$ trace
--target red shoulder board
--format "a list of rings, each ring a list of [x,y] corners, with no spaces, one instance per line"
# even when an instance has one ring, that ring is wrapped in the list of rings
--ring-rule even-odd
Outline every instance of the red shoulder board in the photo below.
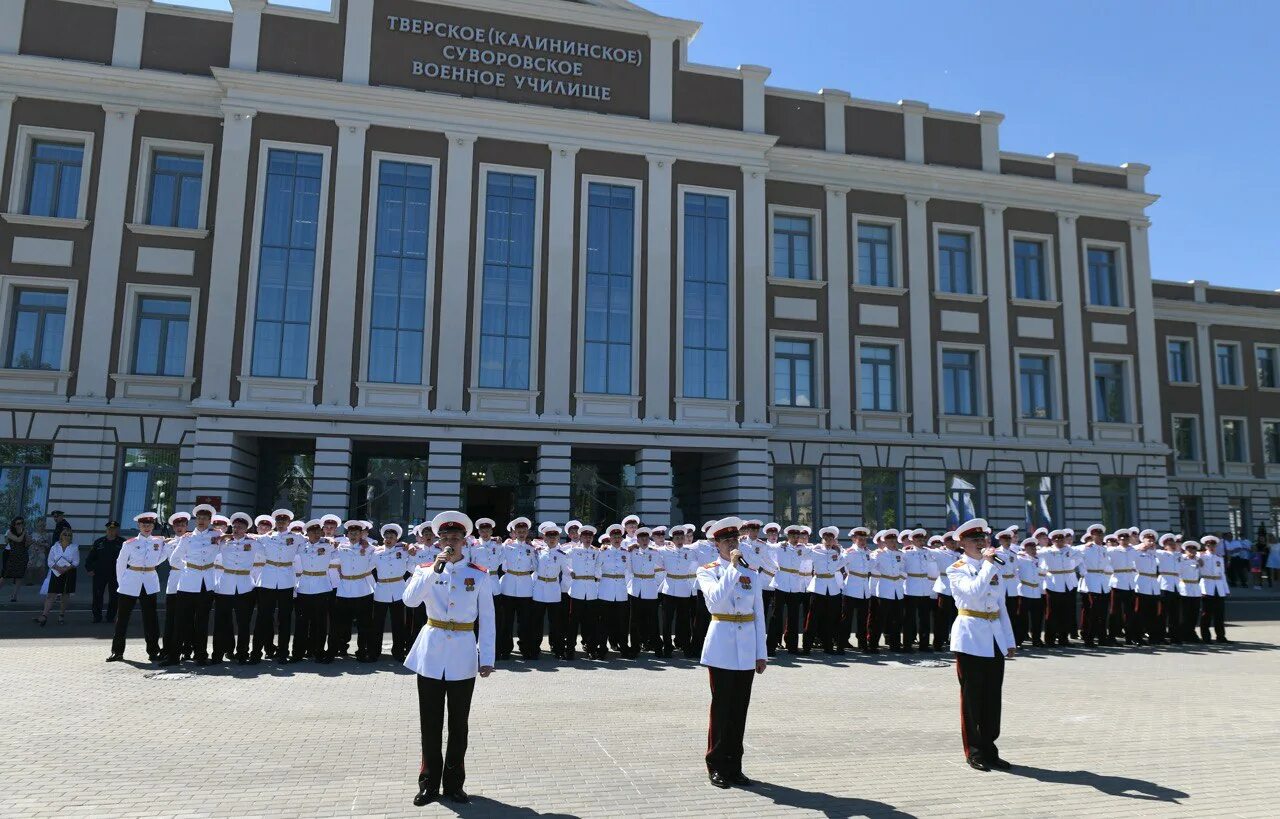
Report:
[[[718,562],[713,562],[706,564],[701,568],[708,568],[708,569],[716,567],[718,564]]]
[[[489,573],[487,569],[475,563],[468,563],[468,566],[471,568],[486,574]]]

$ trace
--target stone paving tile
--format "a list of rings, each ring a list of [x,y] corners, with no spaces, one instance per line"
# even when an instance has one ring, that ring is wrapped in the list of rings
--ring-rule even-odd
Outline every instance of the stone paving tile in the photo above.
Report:
[[[716,791],[706,782],[702,764],[708,700],[705,669],[684,661],[509,665],[476,686],[468,762],[469,807],[410,805],[419,756],[415,680],[388,659],[372,667],[353,664],[239,667],[164,672],[140,662],[105,665],[109,633],[83,624],[36,632],[28,616],[0,615],[0,663],[10,703],[0,748],[4,774],[0,816],[172,816],[211,817],[376,816],[554,817],[785,816],[1274,816],[1274,785],[1266,764],[1280,756],[1280,713],[1274,696],[1280,673],[1280,606],[1269,605],[1262,619],[1232,621],[1233,644],[1180,650],[1057,651],[1023,655],[1007,666],[1002,752],[1017,765],[1012,772],[980,774],[964,766],[959,742],[957,685],[949,657],[783,658],[755,683],[745,770],[762,784],[750,790]],[[127,656],[136,662],[142,654],[141,640],[131,640]]]

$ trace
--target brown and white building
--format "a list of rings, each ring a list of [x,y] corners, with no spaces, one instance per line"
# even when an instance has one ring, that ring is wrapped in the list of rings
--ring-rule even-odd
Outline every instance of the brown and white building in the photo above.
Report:
[[[769,68],[696,66],[686,56],[698,23],[654,15],[625,0],[335,0],[331,13],[237,0],[228,14],[135,0],[10,0],[0,6],[0,453],[9,508],[62,507],[77,524],[212,496],[230,508],[306,507],[401,520],[460,504],[475,514],[606,517],[634,507],[644,518],[698,521],[729,511],[786,519],[903,522],[935,527],[972,510],[1000,522],[1135,522],[1163,528],[1200,496],[1199,523],[1217,529],[1241,502],[1254,527],[1276,513],[1276,393],[1256,382],[1254,358],[1280,341],[1280,296],[1152,282],[1144,165],[1100,166],[1061,152],[1043,158],[1000,150],[1000,113],[955,113],[914,101],[872,102],[835,89],[807,93],[768,85]],[[1239,384],[1197,377],[1215,368],[1213,344],[1235,346]],[[1172,338],[1191,341],[1189,386],[1167,374]],[[1169,454],[1183,418],[1194,418],[1195,458]],[[1239,419],[1242,448],[1224,448],[1218,432]]]

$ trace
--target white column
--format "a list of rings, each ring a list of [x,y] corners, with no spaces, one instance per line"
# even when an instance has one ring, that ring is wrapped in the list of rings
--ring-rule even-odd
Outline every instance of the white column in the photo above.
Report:
[[[827,186],[825,230],[827,258],[828,299],[828,330],[826,340],[829,353],[829,365],[826,375],[826,391],[831,431],[845,431],[852,428],[851,372],[850,359],[851,336],[849,307],[850,297],[849,266],[849,218],[847,204],[848,187]]]
[[[1218,474],[1222,471],[1219,459],[1219,426],[1216,411],[1216,395],[1215,391],[1216,373],[1214,365],[1213,342],[1210,335],[1210,324],[1207,320],[1196,322],[1196,372],[1200,390],[1202,409],[1202,442],[1206,473],[1210,475]],[[1192,282],[1194,286],[1194,300],[1199,303],[1206,302],[1206,282],[1198,280]]]
[[[1142,398],[1141,418],[1144,429],[1144,441],[1159,442],[1163,439],[1160,393],[1152,280],[1148,237],[1150,222],[1146,219],[1130,220],[1130,242],[1133,260],[1134,303],[1138,353],[1135,377],[1139,383],[1135,386]]]
[[[353,441],[348,437],[318,437],[315,441],[315,447],[311,507],[311,515],[316,517],[329,512],[343,517],[354,512],[351,494]]]
[[[7,157],[7,148],[9,136],[13,105],[16,100],[16,95],[9,93],[0,93],[0,158]]]
[[[434,440],[429,443],[426,495],[426,516],[428,520],[439,512],[459,509],[462,504],[462,442]]]
[[[670,450],[659,448],[643,448],[636,453],[635,463],[636,479],[635,512],[641,519],[643,523],[650,524],[667,520],[672,513],[673,479]]]
[[[140,63],[146,14],[152,0],[116,0],[115,4],[117,10],[113,47],[112,66],[139,69]],[[22,0],[10,0],[21,5]]]
[[[765,126],[765,98],[764,83],[771,73],[771,68],[757,65],[740,65],[738,69],[742,77],[743,109],[743,132],[764,134]]]
[[[469,290],[473,278],[470,256],[470,239],[472,228],[473,161],[476,135],[450,132],[447,136],[449,144],[446,168],[445,222],[442,255],[441,298],[441,314],[466,333],[456,333],[454,345],[445,345],[442,340],[433,346],[442,352],[439,357],[436,410],[448,413],[460,413],[463,409],[463,399],[465,350],[474,334],[470,326],[468,310]],[[454,346],[456,354],[445,354],[446,346]]]
[[[844,155],[846,151],[846,122],[845,111],[846,107],[851,101],[851,96],[849,92],[841,90],[823,88],[820,92],[824,105],[825,143],[825,151]]]
[[[575,381],[571,369],[574,323],[573,319],[575,198],[577,145],[551,144],[551,149],[548,265],[547,314],[550,318],[544,329],[546,357],[543,412],[546,416],[565,418],[569,415],[570,397]]]
[[[989,334],[989,365],[992,391],[994,436],[1005,437],[1014,435],[1014,402],[1011,358],[1008,324],[1008,296],[1003,217],[1004,205],[985,204],[984,209],[984,242]]]
[[[927,103],[911,100],[900,100],[899,104],[904,117],[905,155],[906,161],[914,163],[925,163],[923,130],[924,116],[929,108]]]
[[[670,319],[673,293],[672,268],[672,167],[674,160],[671,156],[648,155],[647,260],[646,301],[650,329],[646,335],[645,360],[644,415],[646,420],[665,421],[670,417],[671,347],[674,332],[664,332],[662,328],[675,326],[673,322],[680,321],[680,316]]]
[[[343,81],[352,84],[367,85],[369,81],[374,5],[373,0],[347,0],[344,57]]]
[[[1072,183],[1074,180],[1074,170],[1075,166],[1078,161],[1078,156],[1074,154],[1058,152],[1048,154],[1048,158],[1052,160],[1055,168],[1055,177],[1056,181],[1066,183]]]
[[[19,53],[26,3],[32,0],[12,0],[0,4],[0,54],[15,54]]]
[[[360,229],[366,201],[364,179],[367,122],[339,120],[337,153],[335,167],[335,209],[331,242],[329,271],[325,284],[328,295],[326,318],[321,401],[324,406],[347,408],[351,407],[351,390],[355,369],[353,359],[354,335],[362,323],[353,319],[352,308],[357,302],[356,281],[359,268]]]
[[[267,0],[230,0],[233,12],[231,45],[229,63],[230,68],[256,72],[257,68],[262,13],[265,8]]]
[[[743,166],[743,258],[742,263],[743,313],[739,320],[742,341],[743,381],[740,392],[743,409],[742,423],[745,427],[768,424],[768,374],[771,364],[768,359],[766,284],[767,274],[767,250],[766,239],[768,232],[765,184],[767,168],[760,166]],[[730,367],[736,366],[736,362],[730,360]]]
[[[674,41],[670,35],[651,34],[650,39],[649,71],[650,89],[650,120],[656,122],[672,122]]]
[[[1150,166],[1142,163],[1124,163],[1120,166],[1125,170],[1126,174],[1127,189],[1134,192],[1145,192],[1145,178],[1151,169]]]
[[[114,347],[108,343],[118,311],[102,307],[116,305],[125,214],[125,200],[129,189],[131,152],[137,108],[106,105],[101,156],[99,165],[97,195],[92,216],[93,230],[86,290],[84,296],[85,304],[75,399],[96,401],[105,400]]]
[[[1058,236],[1061,259],[1060,270],[1063,329],[1063,359],[1065,370],[1064,380],[1069,438],[1081,440],[1089,438],[1088,402],[1091,391],[1083,338],[1083,312],[1077,228],[1077,214],[1058,212]]]
[[[1000,164],[999,127],[1004,119],[1004,115],[1000,113],[987,111],[978,111],[976,115],[979,120],[982,157],[982,169],[986,172],[999,174],[1001,171]]]
[[[224,106],[222,139],[219,149],[219,168],[211,260],[211,278],[205,314],[208,327],[234,327],[239,309],[238,298],[241,275],[241,254],[244,234],[249,162],[252,138],[252,110]],[[200,397],[203,402],[226,403],[230,400],[231,367],[236,337],[232,332],[206,333],[201,375]],[[247,325],[245,332],[253,332]]]
[[[911,383],[913,429],[916,433],[931,434],[934,430],[934,361],[931,325],[931,284],[929,266],[927,207],[928,197],[908,195],[906,228],[908,252],[908,283],[910,339]]]
[[[562,521],[569,517],[571,506],[571,481],[572,447],[568,444],[543,444],[538,447],[536,474],[535,514],[538,519],[535,524],[543,520]]]

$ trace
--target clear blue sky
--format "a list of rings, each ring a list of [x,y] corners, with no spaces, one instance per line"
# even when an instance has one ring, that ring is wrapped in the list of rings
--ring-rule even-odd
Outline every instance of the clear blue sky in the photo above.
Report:
[[[770,84],[799,89],[842,88],[859,97],[882,100],[919,99],[937,107],[960,111],[995,110],[1007,115],[1001,131],[1003,149],[1041,155],[1057,150],[1079,155],[1082,160],[1112,164],[1135,161],[1152,165],[1147,188],[1162,197],[1150,210],[1153,275],[1178,281],[1201,278],[1225,285],[1273,290],[1280,288],[1280,232],[1272,222],[1273,189],[1280,185],[1280,91],[1280,49],[1274,36],[1280,21],[1280,5],[1262,0],[1096,0],[868,1],[864,0],[638,0],[656,13],[703,21],[704,27],[690,48],[693,61],[719,65],[760,64],[773,68]],[[327,6],[329,0],[290,0],[293,4]],[[225,0],[189,0],[198,5],[226,6]]]

